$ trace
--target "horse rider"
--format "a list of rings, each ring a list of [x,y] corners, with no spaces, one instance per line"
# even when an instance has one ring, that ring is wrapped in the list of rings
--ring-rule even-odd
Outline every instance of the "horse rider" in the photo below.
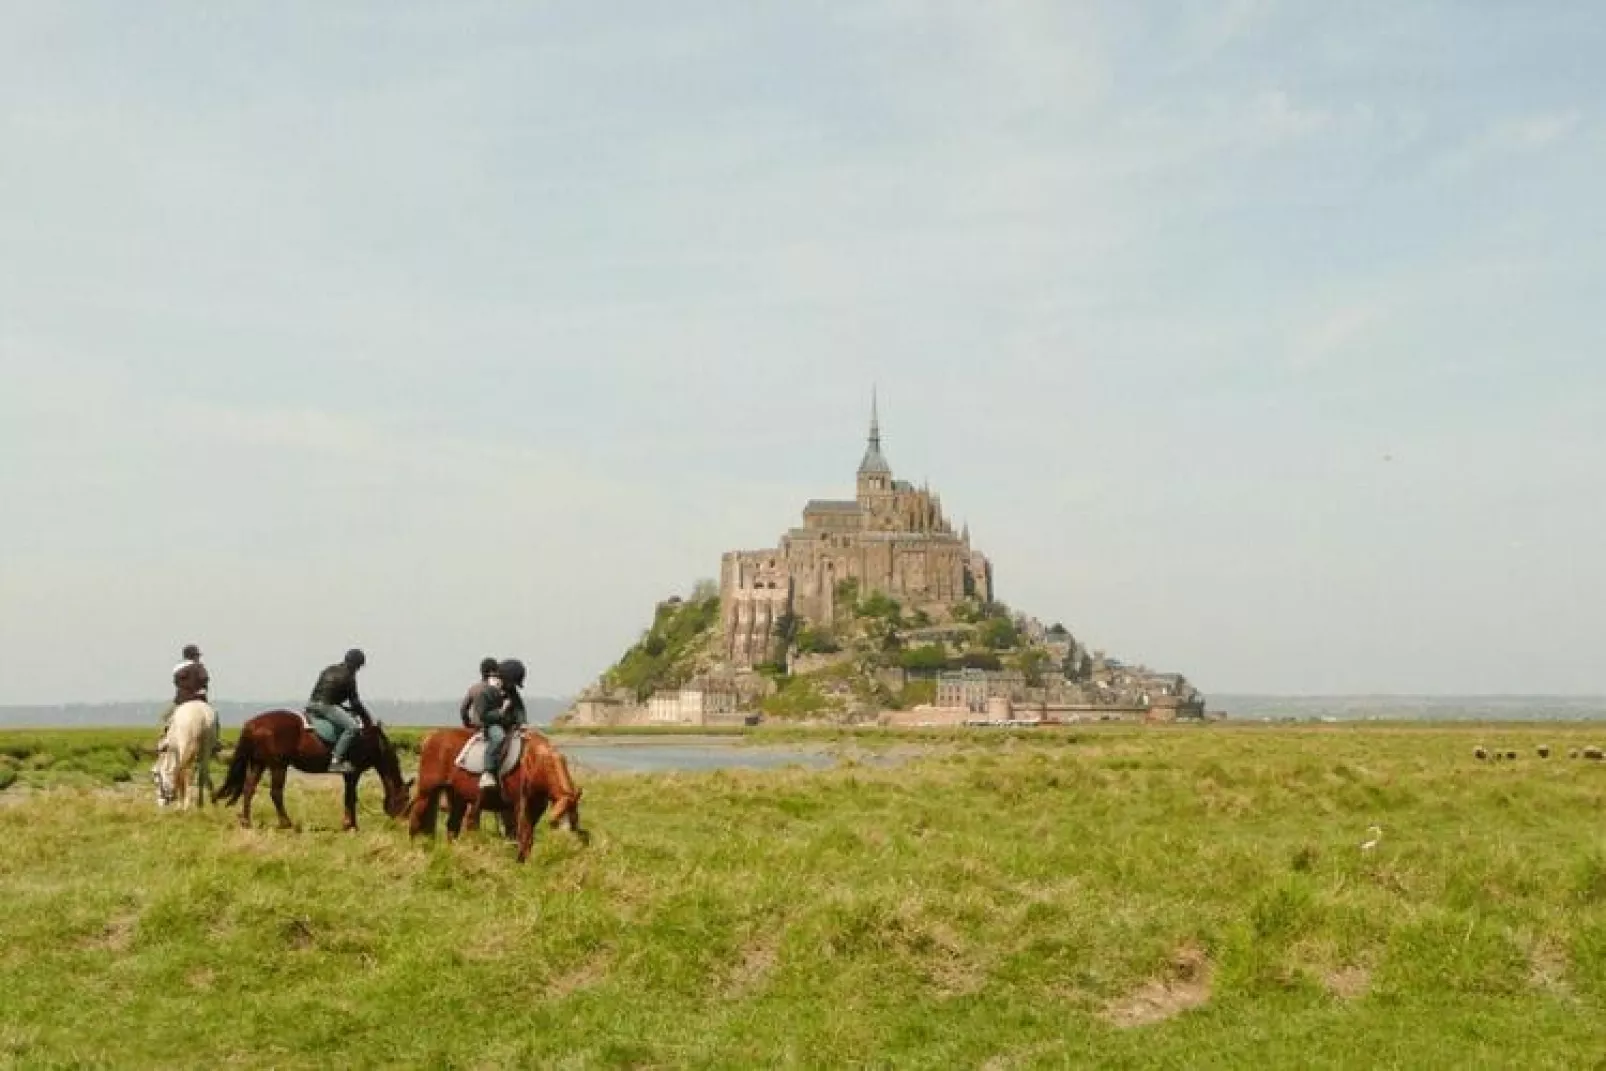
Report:
[[[174,699],[162,715],[162,734],[157,747],[158,755],[168,748],[167,736],[172,715],[184,703],[197,700],[208,701],[209,672],[201,661],[201,652],[197,645],[190,644],[183,647],[181,654],[183,660],[174,667],[172,678],[175,690]]]
[[[500,681],[498,677],[498,661],[494,658],[488,657],[481,660],[479,667],[480,679],[468,689],[460,705],[460,718],[464,727],[470,729],[479,729],[477,705],[480,695],[488,687],[500,687]]]
[[[497,788],[506,737],[510,731],[517,731],[526,721],[526,711],[520,691],[525,679],[525,666],[515,658],[500,662],[497,668],[498,687],[486,687],[481,693],[476,707],[485,737],[485,764],[480,783],[482,789]]]
[[[358,735],[360,718],[363,726],[371,725],[374,721],[358,696],[357,674],[366,662],[364,652],[355,648],[346,652],[342,661],[324,669],[317,679],[306,707],[307,714],[328,721],[340,731],[333,748],[328,773],[350,773],[353,769],[345,758]]]

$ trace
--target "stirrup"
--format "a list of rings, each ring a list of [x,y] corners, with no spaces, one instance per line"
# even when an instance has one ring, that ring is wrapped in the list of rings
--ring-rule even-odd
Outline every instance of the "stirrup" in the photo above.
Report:
[[[499,785],[495,774],[487,770],[480,775],[479,784],[482,789],[491,788],[495,788]]]

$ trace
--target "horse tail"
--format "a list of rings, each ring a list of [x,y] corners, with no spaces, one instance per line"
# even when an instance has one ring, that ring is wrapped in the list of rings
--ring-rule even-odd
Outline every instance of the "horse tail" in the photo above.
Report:
[[[231,805],[235,803],[243,793],[247,774],[252,759],[253,751],[250,734],[243,727],[234,750],[233,757],[223,784],[214,797],[216,801]]]

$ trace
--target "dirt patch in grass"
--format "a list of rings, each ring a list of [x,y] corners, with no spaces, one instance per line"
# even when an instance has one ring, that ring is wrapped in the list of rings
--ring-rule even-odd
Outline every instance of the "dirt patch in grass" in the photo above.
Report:
[[[87,949],[96,949],[123,952],[131,947],[138,925],[138,915],[134,913],[119,913],[109,918],[100,932],[90,936],[82,941],[82,946]]]
[[[746,946],[728,973],[723,988],[723,994],[728,999],[740,998],[760,988],[775,969],[779,957],[773,944],[765,941],[760,941]]]
[[[1529,950],[1529,983],[1536,989],[1558,996],[1570,996],[1572,991],[1568,979],[1570,965],[1566,953],[1556,946],[1539,941]]]
[[[611,953],[604,951],[593,955],[574,969],[556,977],[547,984],[546,995],[553,999],[561,999],[575,992],[589,988],[606,978],[612,959]]]
[[[1113,1002],[1104,1009],[1103,1019],[1122,1029],[1151,1025],[1167,1020],[1208,1002],[1211,994],[1211,965],[1205,952],[1196,945],[1190,943],[1179,948],[1175,953],[1165,975],[1151,980],[1132,993]]]
[[[1321,979],[1324,988],[1333,996],[1344,1001],[1350,1001],[1362,998],[1369,992],[1371,984],[1371,971],[1364,967],[1355,965],[1332,969],[1324,972]]]

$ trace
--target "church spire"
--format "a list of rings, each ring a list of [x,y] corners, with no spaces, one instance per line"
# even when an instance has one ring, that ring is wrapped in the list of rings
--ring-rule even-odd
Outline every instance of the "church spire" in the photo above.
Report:
[[[873,387],[872,394],[872,411],[867,448],[859,469],[859,476],[875,475],[891,477],[891,470],[882,453],[879,421],[877,392]]]

